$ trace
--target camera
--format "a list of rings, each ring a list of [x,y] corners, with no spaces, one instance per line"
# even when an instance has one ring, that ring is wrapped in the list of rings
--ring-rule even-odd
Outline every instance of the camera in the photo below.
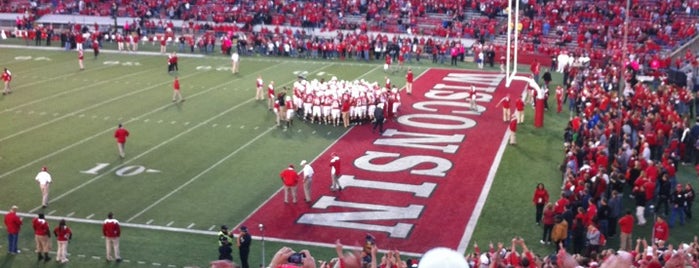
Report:
[[[301,264],[303,263],[303,259],[306,257],[304,253],[293,253],[292,255],[288,257],[287,261],[290,263],[297,264]]]

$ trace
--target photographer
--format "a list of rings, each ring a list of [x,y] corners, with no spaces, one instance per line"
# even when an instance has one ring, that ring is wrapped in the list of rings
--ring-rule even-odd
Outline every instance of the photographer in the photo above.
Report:
[[[302,250],[298,252],[293,251],[290,247],[282,247],[274,256],[271,261],[269,267],[276,268],[292,268],[296,267],[311,268],[316,268],[315,260],[308,250]]]

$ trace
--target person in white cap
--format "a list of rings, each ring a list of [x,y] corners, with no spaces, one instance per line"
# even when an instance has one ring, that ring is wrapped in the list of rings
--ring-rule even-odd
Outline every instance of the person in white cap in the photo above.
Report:
[[[298,173],[303,179],[303,187],[305,198],[306,203],[310,203],[312,199],[311,198],[311,193],[312,179],[314,174],[314,170],[310,164],[306,160],[302,160],[300,164],[302,166],[302,170]]]
[[[455,251],[451,249],[442,247],[438,247],[430,250],[425,253],[419,262],[418,268],[443,268],[447,267],[452,268],[470,268],[466,260],[462,255]]]
[[[42,195],[42,208],[46,208],[48,206],[49,186],[52,181],[52,176],[48,173],[46,165],[45,167],[42,167],[40,172],[36,175],[35,179],[38,183],[39,184]]]

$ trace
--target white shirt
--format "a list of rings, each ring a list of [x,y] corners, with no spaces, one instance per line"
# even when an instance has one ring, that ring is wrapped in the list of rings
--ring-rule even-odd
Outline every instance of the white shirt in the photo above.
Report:
[[[314,174],[314,170],[311,166],[310,164],[306,164],[301,171],[303,173],[303,177],[306,178],[312,178],[312,177]]]
[[[239,54],[237,53],[233,53],[231,57],[232,61],[234,62],[238,62],[239,60]]]
[[[51,183],[52,181],[51,175],[47,172],[46,171],[42,171],[38,173],[35,179],[41,185],[43,185]]]

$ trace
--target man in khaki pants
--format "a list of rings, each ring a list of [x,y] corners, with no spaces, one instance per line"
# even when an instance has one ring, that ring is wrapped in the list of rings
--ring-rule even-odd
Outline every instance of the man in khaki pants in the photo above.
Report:
[[[47,168],[45,165],[41,170],[36,176],[35,179],[38,183],[40,187],[42,194],[42,208],[46,208],[48,205],[49,186],[52,181],[51,175],[47,172]]]
[[[44,213],[39,213],[37,218],[33,219],[32,224],[34,231],[35,236],[36,250],[38,261],[44,260],[46,262],[50,261],[49,253],[51,245],[50,236],[51,231],[48,223],[45,219]]]
[[[311,193],[312,179],[314,174],[314,170],[310,164],[306,160],[302,160],[300,164],[303,167],[299,174],[303,179],[303,187],[305,198],[306,203],[310,203],[312,199],[311,197]]]
[[[108,217],[103,224],[103,234],[105,238],[106,248],[106,260],[109,262],[115,259],[117,263],[122,261],[120,254],[119,245],[120,232],[121,234],[120,226],[118,220],[114,219],[112,212],[108,212]]]

